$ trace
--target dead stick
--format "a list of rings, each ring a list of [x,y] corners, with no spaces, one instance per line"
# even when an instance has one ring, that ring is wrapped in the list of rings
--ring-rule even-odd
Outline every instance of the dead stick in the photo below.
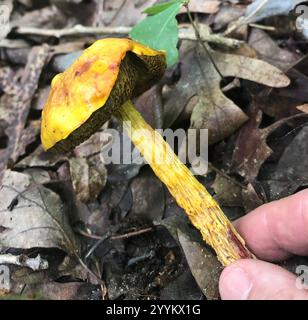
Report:
[[[48,37],[53,37],[60,38],[68,36],[74,36],[97,35],[106,35],[111,34],[116,35],[120,35],[124,36],[129,34],[132,28],[126,27],[86,27],[81,25],[77,25],[71,28],[61,29],[45,29],[26,27],[19,27],[13,31],[15,34],[24,35],[34,35]],[[207,35],[203,35],[202,38],[203,41],[232,48],[236,48],[240,46],[243,42],[232,38],[227,38],[222,35],[216,34],[211,34]],[[180,28],[179,33],[179,39],[184,40],[189,40],[196,41],[197,39],[195,33],[190,29],[184,28]]]

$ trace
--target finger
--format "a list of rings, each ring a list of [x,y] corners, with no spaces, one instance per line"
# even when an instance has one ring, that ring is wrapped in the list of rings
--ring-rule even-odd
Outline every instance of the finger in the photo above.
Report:
[[[287,258],[290,254],[303,255],[308,255],[308,189],[290,197],[264,205],[255,210],[246,216],[236,221],[235,225],[245,240],[250,249],[260,258],[264,260],[279,260]]]
[[[308,291],[300,288],[296,280],[296,276],[280,267],[266,262],[255,260],[240,260],[227,267],[223,272],[220,278],[219,288],[222,300],[308,300]]]

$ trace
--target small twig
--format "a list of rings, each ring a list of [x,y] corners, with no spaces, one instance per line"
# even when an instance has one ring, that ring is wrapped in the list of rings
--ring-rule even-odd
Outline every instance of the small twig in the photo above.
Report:
[[[147,229],[143,229],[136,231],[132,232],[121,235],[117,235],[113,236],[108,235],[108,236],[111,240],[115,240],[124,239],[135,236],[152,231],[154,229],[150,228],[145,228]],[[86,231],[79,229],[75,229],[75,232],[77,232],[83,236],[93,239],[101,240],[106,238],[104,237],[98,235],[87,233]]]
[[[96,258],[95,260],[95,266],[97,271],[97,275],[98,273],[102,279],[103,271],[103,266]],[[101,284],[100,283],[100,287],[102,296],[102,300],[106,300],[107,295],[108,291],[107,287],[106,287],[105,283]]]
[[[269,26],[263,25],[252,23],[250,23],[249,26],[252,27],[263,30],[270,31],[274,31],[277,29],[273,26]]]
[[[94,253],[97,248],[103,244],[106,240],[110,238],[111,234],[110,232],[107,232],[107,234],[96,242],[88,251],[85,256],[85,259],[87,259]]]
[[[87,266],[87,265],[80,257],[76,255],[76,257],[78,260],[80,264],[92,277],[96,279],[97,282],[101,285],[105,285],[103,280]]]
[[[88,259],[94,252],[98,247],[108,239],[113,240],[125,239],[136,236],[153,231],[153,228],[146,228],[140,230],[127,233],[126,234],[118,235],[111,236],[110,232],[109,232],[104,236],[99,239],[89,250],[85,256],[86,259]]]
[[[114,22],[114,21],[118,16],[123,8],[126,4],[127,0],[124,0],[118,8],[116,12],[112,18],[110,22],[110,23]]]
[[[259,6],[257,6],[255,10],[248,15],[245,19],[248,21],[263,8],[268,1],[269,0],[262,0],[264,1],[260,3]]]
[[[240,17],[237,21],[228,28],[224,33],[225,36],[231,33],[238,28],[244,25],[249,24],[252,17],[258,13],[268,1],[269,0],[264,0],[264,1],[260,3],[254,11],[250,13],[247,17],[245,16]]]
[[[26,41],[17,39],[0,39],[0,48],[16,49],[23,48],[28,48],[29,46],[29,45]]]
[[[129,34],[132,28],[128,27],[86,27],[81,25],[77,25],[71,28],[59,29],[45,29],[26,27],[20,27],[16,28],[13,32],[20,35],[31,35],[47,37],[53,37],[60,38],[70,36],[100,35],[107,35],[109,34],[121,36],[125,36]],[[227,38],[222,35],[216,34],[211,34],[207,35],[203,35],[201,41],[207,42],[232,48],[236,48],[240,46],[243,42],[232,38]],[[180,28],[179,33],[179,40],[187,40],[196,41],[196,34],[189,29],[185,28]]]
[[[12,32],[22,35],[31,35],[49,37],[53,37],[60,38],[70,36],[98,35],[103,34],[126,35],[130,32],[131,28],[125,27],[86,27],[82,25],[76,25],[70,28],[56,29],[44,29],[28,27],[19,27]]]
[[[78,228],[75,228],[74,231],[79,234],[85,237],[92,239],[101,240],[102,238],[103,237],[95,234],[91,234],[85,231]]]
[[[16,255],[8,254],[1,254],[0,257],[0,265],[3,264],[11,264],[29,268],[33,270],[34,271],[44,270],[48,269],[49,265],[47,260],[43,259],[42,259],[40,255],[38,255],[34,258],[30,258],[23,254],[15,256]]]
[[[222,92],[226,93],[227,92],[233,89],[238,88],[242,85],[241,84],[239,78],[235,78],[235,79],[224,87],[222,88]]]
[[[110,239],[113,240],[125,239],[136,236],[153,231],[153,228],[149,227],[149,228],[142,229],[137,231],[131,232],[121,235],[112,236]]]
[[[19,293],[20,296],[23,295],[24,292],[26,288],[27,284],[24,284],[21,289]]]
[[[189,20],[192,26],[195,31],[195,35],[197,40],[201,45],[204,50],[208,56],[211,62],[215,68],[222,80],[224,78],[218,67],[211,54],[210,51],[207,46],[202,40],[200,33],[192,17],[188,4],[183,5],[186,9]]]

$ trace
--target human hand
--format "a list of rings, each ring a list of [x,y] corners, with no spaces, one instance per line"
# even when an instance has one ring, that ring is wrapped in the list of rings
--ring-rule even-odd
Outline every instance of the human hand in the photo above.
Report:
[[[286,259],[293,254],[305,256],[308,255],[308,190],[305,190],[293,196],[261,206],[246,216],[236,221],[235,225],[238,230],[245,240],[248,246],[260,259],[268,261],[278,261]],[[296,276],[280,267],[267,262],[255,260],[240,260],[225,268],[220,278],[219,288],[222,300],[308,300],[308,290],[301,290],[296,287]]]

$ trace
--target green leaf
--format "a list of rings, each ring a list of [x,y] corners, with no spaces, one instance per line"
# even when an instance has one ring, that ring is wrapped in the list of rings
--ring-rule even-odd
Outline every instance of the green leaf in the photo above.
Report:
[[[156,4],[144,10],[143,13],[145,13],[149,15],[150,16],[155,15],[167,9],[171,6],[176,3],[182,3],[182,0],[172,0],[162,3]]]
[[[135,40],[157,50],[162,50],[166,51],[167,57],[167,65],[170,66],[176,63],[178,59],[178,52],[177,48],[178,38],[178,24],[176,18],[175,18],[179,11],[181,7],[181,2],[176,2],[163,11],[153,16],[150,16],[146,18],[134,27],[130,33],[130,37]]]

